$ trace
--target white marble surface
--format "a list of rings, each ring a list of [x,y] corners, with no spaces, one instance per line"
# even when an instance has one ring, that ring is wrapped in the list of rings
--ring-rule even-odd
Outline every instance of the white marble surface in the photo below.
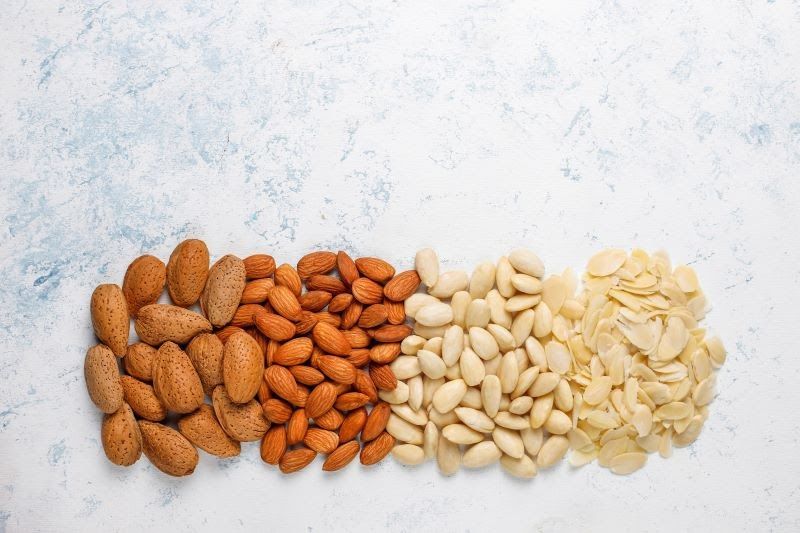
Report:
[[[797,531],[800,527],[798,296],[800,249],[800,3],[787,1],[537,2],[212,2],[8,1],[0,19],[0,531],[186,530],[390,531]],[[553,269],[581,265],[601,245],[665,247],[677,261],[693,264],[714,306],[709,323],[731,349],[709,421],[698,442],[666,461],[654,456],[644,470],[623,479],[593,465],[575,472],[565,465],[522,483],[494,469],[442,478],[432,464],[411,470],[388,461],[369,471],[357,467],[326,477],[315,467],[287,479],[261,463],[255,445],[245,446],[241,457],[223,463],[204,455],[194,477],[167,479],[144,460],[126,470],[105,461],[98,439],[101,416],[89,402],[82,378],[82,357],[92,339],[87,307],[92,288],[100,282],[119,282],[129,261],[144,251],[166,258],[176,241],[190,235],[206,239],[215,255],[264,251],[291,263],[310,248],[340,248],[409,265],[418,246],[433,245],[450,266],[466,267],[519,245],[533,246]]]

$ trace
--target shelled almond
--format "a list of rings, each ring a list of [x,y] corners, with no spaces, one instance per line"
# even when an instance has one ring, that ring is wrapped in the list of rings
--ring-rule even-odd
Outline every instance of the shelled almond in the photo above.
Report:
[[[419,278],[414,270],[397,274],[390,264],[374,256],[353,260],[344,252],[315,251],[299,259],[296,268],[288,264],[277,266],[271,255],[257,254],[242,259],[228,254],[209,267],[209,251],[203,242],[192,238],[177,245],[166,266],[152,255],[142,256],[129,265],[122,288],[109,284],[99,286],[91,298],[92,324],[101,343],[88,350],[84,370],[91,399],[106,415],[102,431],[103,448],[111,462],[126,466],[134,463],[143,452],[157,468],[175,477],[193,473],[198,460],[196,447],[222,458],[240,454],[241,442],[261,441],[260,452],[265,463],[278,465],[283,474],[295,472],[310,464],[318,454],[328,455],[322,470],[333,471],[343,468],[361,452],[361,463],[371,466],[390,453],[395,439],[385,432],[387,411],[378,394],[391,393],[399,384],[389,364],[400,354],[399,344],[412,331],[405,323],[404,300],[418,289]],[[128,345],[131,316],[140,341]],[[173,305],[156,303],[166,285]],[[175,429],[165,421],[169,412],[180,414]],[[187,308],[199,302],[201,313]]]

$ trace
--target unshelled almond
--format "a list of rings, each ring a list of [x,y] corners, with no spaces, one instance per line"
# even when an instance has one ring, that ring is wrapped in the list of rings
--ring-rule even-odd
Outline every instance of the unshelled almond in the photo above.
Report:
[[[308,337],[299,337],[286,342],[279,347],[273,355],[272,362],[279,365],[289,366],[301,364],[309,360],[311,356],[313,348],[313,342]]]
[[[125,297],[121,288],[114,284],[102,284],[95,289],[91,298],[91,318],[95,334],[116,356],[121,357],[126,353],[130,326],[130,322],[128,314],[128,308]]]
[[[321,415],[314,418],[315,423],[321,428],[334,431],[340,428],[344,420],[343,415],[333,407]]]
[[[309,422],[306,414],[305,409],[301,408],[293,412],[286,424],[286,437],[288,445],[294,445],[302,442],[309,428]]]
[[[343,293],[346,291],[346,287],[341,280],[333,276],[327,275],[318,275],[320,274],[312,276],[306,280],[306,286],[309,291],[322,291],[330,293],[331,295],[335,295]]]
[[[237,456],[240,452],[240,443],[229,436],[219,423],[212,407],[207,404],[202,404],[199,409],[190,414],[183,416],[178,422],[179,432],[197,447],[213,455],[223,458]]]
[[[332,298],[332,294],[324,290],[311,290],[300,296],[299,301],[300,304],[303,309],[314,312],[323,310]]]
[[[127,403],[123,403],[116,412],[104,415],[101,431],[101,440],[105,454],[112,463],[122,466],[130,466],[138,460],[142,452],[142,437],[133,412]]]
[[[400,324],[396,325],[386,325],[379,328],[374,332],[374,341],[382,343],[398,343],[412,334],[412,328],[405,325]]]
[[[297,389],[297,383],[294,377],[285,367],[274,365],[267,368],[264,374],[267,383],[271,391],[285,399],[289,400],[295,396]]]
[[[254,324],[259,331],[268,338],[273,340],[282,342],[293,338],[296,332],[296,328],[295,324],[282,316],[271,313],[258,314],[254,318]]]
[[[355,439],[363,429],[368,417],[367,410],[363,407],[359,407],[346,415],[339,429],[339,442],[341,443],[350,441]]]
[[[318,360],[318,366],[320,371],[333,381],[337,383],[350,384],[354,382],[356,378],[356,368],[349,362],[341,357],[331,356],[321,356]]]
[[[240,301],[243,304],[255,303],[260,304],[264,303],[267,299],[269,293],[275,285],[271,278],[264,278],[250,281],[246,283]]]
[[[347,253],[343,251],[339,251],[337,255],[337,268],[340,276],[344,284],[350,288],[355,280],[359,278],[359,273],[355,263]]]
[[[185,437],[175,430],[159,423],[141,420],[138,423],[141,434],[143,451],[153,465],[163,472],[173,476],[183,476],[191,474],[197,465],[199,457],[196,449]]]
[[[246,282],[246,272],[244,264],[237,256],[227,255],[219,259],[212,267],[209,272],[208,277],[201,301],[201,305],[209,321],[216,327],[221,327],[229,323],[233,317],[239,305]]]
[[[398,381],[392,370],[388,365],[382,364],[374,364],[369,366],[369,375],[377,388],[387,391],[392,391],[397,387]]]
[[[151,304],[156,303],[164,288],[166,281],[166,266],[161,260],[151,255],[142,255],[129,265],[123,280],[122,290],[126,300],[130,316],[135,317],[141,307]]]
[[[322,382],[314,387],[310,393],[306,402],[305,407],[306,415],[310,418],[316,418],[330,410],[333,406],[337,397],[337,392],[335,386],[329,382]]]
[[[188,345],[185,350],[195,369],[200,379],[205,395],[210,397],[214,389],[217,385],[222,384],[224,379],[223,370],[223,365],[224,347],[222,342],[216,335],[208,333],[203,333],[194,337]]]
[[[165,418],[167,413],[165,408],[154,392],[153,387],[130,376],[121,376],[121,383],[125,401],[131,408],[135,414],[144,419],[156,422],[161,421]]]
[[[201,381],[188,356],[179,346],[171,342],[166,342],[159,349],[154,362],[153,377],[153,387],[157,396],[168,410],[178,413],[188,413],[193,411],[202,404],[204,395]]]
[[[339,313],[345,310],[352,303],[353,299],[352,294],[346,293],[342,293],[333,297],[330,301],[328,305],[328,311],[332,313]]]
[[[212,325],[206,318],[199,314],[181,307],[164,304],[151,304],[140,309],[135,322],[135,330],[142,341],[153,346],[158,346],[167,341],[171,341],[180,344],[184,344],[200,333],[212,331]]]
[[[106,414],[114,413],[119,410],[123,403],[123,391],[116,359],[113,353],[107,346],[100,344],[89,348],[85,357],[84,370],[85,381],[90,398],[95,405]]]
[[[319,453],[330,453],[335,450],[339,443],[339,439],[337,433],[319,428],[313,427],[308,429],[304,437],[303,442],[307,447]]]
[[[175,248],[170,257],[167,266],[167,286],[170,297],[176,306],[187,307],[197,302],[205,287],[209,269],[209,251],[204,242],[196,239],[189,239],[182,242]]]
[[[258,344],[249,334],[243,332],[232,335],[224,346],[223,369],[223,378],[229,397],[236,403],[246,403],[253,399],[257,392],[264,373],[264,356]]]
[[[363,429],[361,433],[361,438],[363,442],[367,442],[378,437],[385,429],[391,414],[391,409],[389,404],[385,402],[380,402],[375,405],[370,412],[367,418]]]

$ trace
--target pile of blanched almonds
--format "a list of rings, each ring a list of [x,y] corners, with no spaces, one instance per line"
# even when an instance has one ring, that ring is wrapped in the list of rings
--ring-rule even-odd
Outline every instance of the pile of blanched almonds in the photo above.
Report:
[[[435,458],[441,471],[450,476],[462,466],[475,469],[499,461],[505,470],[518,477],[534,477],[538,469],[552,466],[568,454],[571,465],[580,466],[595,460],[617,474],[630,474],[645,465],[649,452],[669,457],[673,446],[686,447],[698,437],[715,393],[715,370],[725,361],[726,352],[718,337],[708,337],[698,322],[704,318],[707,303],[693,270],[686,266],[672,267],[666,254],[608,249],[589,259],[581,289],[571,270],[546,276],[543,262],[530,250],[518,249],[494,263],[480,263],[470,277],[464,271],[441,272],[436,252],[427,248],[416,254],[415,267],[428,292],[414,294],[405,301],[406,315],[414,320],[413,334],[402,341],[402,354],[390,364],[399,382],[396,390],[380,396],[392,410],[385,430],[398,441],[391,454],[401,463],[411,465]]]

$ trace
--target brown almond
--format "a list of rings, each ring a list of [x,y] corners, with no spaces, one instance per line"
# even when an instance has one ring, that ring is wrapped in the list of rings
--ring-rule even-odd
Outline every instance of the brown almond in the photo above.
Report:
[[[365,308],[362,312],[357,325],[362,328],[372,328],[382,324],[388,319],[388,312],[386,308],[383,304],[373,304]]]
[[[275,287],[273,280],[270,278],[264,278],[247,282],[243,291],[241,298],[240,303],[245,304],[262,304],[267,301],[268,293]]]
[[[324,381],[325,377],[319,370],[310,366],[296,365],[288,368],[298,383],[301,383],[305,385],[312,386],[316,385]]]
[[[341,332],[333,326],[324,322],[320,322],[314,327],[312,335],[315,343],[323,350],[328,353],[336,355],[347,355],[351,348],[347,340]]]
[[[260,454],[263,461],[269,464],[277,465],[287,448],[287,433],[284,425],[277,425],[270,428],[265,434],[261,442],[260,450]]]
[[[355,299],[363,304],[368,305],[381,303],[383,299],[383,287],[366,277],[361,277],[354,281],[352,285],[352,293]]]
[[[282,473],[287,474],[293,473],[303,469],[314,460],[317,454],[316,452],[307,448],[297,448],[299,449],[290,450],[284,453],[279,462],[279,467]]]
[[[286,424],[286,437],[288,445],[294,445],[303,441],[309,426],[308,419],[305,413],[305,410],[301,408],[294,411]]]
[[[224,348],[223,367],[223,379],[228,395],[234,403],[246,403],[253,399],[258,391],[264,372],[264,356],[258,344],[248,333],[237,333],[230,337]]]
[[[309,448],[319,453],[323,453],[327,454],[333,452],[339,444],[338,434],[332,431],[322,429],[316,427],[312,427],[307,430],[302,442]]]
[[[213,391],[216,386],[223,383],[223,365],[224,347],[222,342],[216,335],[208,333],[203,333],[193,338],[186,348],[186,353],[191,361],[200,379],[205,394],[210,397]]]
[[[346,360],[340,357],[326,355],[319,357],[318,364],[319,370],[334,382],[346,384],[351,384],[355,381],[356,373],[356,368]]]
[[[123,359],[125,370],[128,374],[140,380],[150,382],[152,379],[152,362],[156,354],[157,350],[151,346],[142,342],[138,342],[128,346],[126,355]]]
[[[269,292],[268,299],[271,306],[276,313],[293,322],[298,321],[301,317],[302,308],[294,293],[288,288],[284,286],[278,285]]]
[[[363,406],[350,412],[344,419],[339,429],[339,442],[341,443],[350,441],[355,439],[362,430],[367,420],[367,411]]]
[[[314,418],[314,421],[320,428],[332,431],[337,431],[343,422],[344,418],[340,412],[333,407],[326,412]]]
[[[102,284],[95,289],[91,298],[91,318],[95,334],[102,343],[109,347],[116,356],[123,357],[127,349],[130,325],[127,303],[121,288],[114,284]]]
[[[329,275],[314,275],[306,280],[306,286],[309,291],[324,291],[334,295],[346,292],[346,288],[340,279]]]
[[[154,362],[153,375],[153,386],[155,393],[167,410],[179,413],[189,413],[198,408],[203,402],[204,395],[201,381],[188,356],[179,346],[171,342],[165,342],[159,349]]]
[[[363,367],[370,362],[369,349],[359,348],[351,350],[346,359],[350,363],[357,368]]]
[[[233,317],[239,305],[246,282],[246,273],[244,265],[241,259],[233,255],[226,255],[221,258],[213,265],[208,274],[208,278],[201,300],[201,305],[205,314],[213,326],[220,327],[227,325]]]
[[[263,404],[267,400],[273,397],[271,392],[267,384],[265,379],[262,379],[259,386],[259,390],[257,394],[257,399],[260,404]]]
[[[314,275],[327,273],[334,269],[336,265],[336,254],[328,251],[318,251],[307,254],[300,259],[297,264],[297,271],[301,279],[306,279]]]
[[[231,401],[223,385],[219,385],[214,389],[212,396],[214,411],[221,426],[230,437],[240,442],[260,440],[269,427],[269,423],[265,417],[261,406],[254,400],[244,404],[237,404]]]
[[[393,301],[385,297],[383,303],[387,310],[387,323],[394,325],[399,325],[404,323],[406,318],[404,305],[403,302]]]
[[[395,269],[387,262],[381,259],[372,257],[365,257],[354,260],[360,274],[378,283],[383,284],[390,280],[395,275]]]
[[[325,311],[321,311],[314,314],[317,319],[317,323],[323,322],[332,326],[337,329],[341,326],[341,319],[339,315],[335,314]]]
[[[337,471],[343,468],[352,461],[359,452],[360,447],[357,441],[350,441],[342,444],[328,456],[323,464],[322,470],[330,472]]]
[[[222,343],[224,345],[233,334],[245,332],[245,331],[242,327],[229,325],[221,329],[216,331],[215,334]]]
[[[345,251],[339,251],[337,255],[337,268],[340,278],[347,287],[350,287],[355,280],[359,278],[359,273],[354,261],[352,259]]]
[[[363,311],[363,304],[357,301],[353,301],[344,312],[341,319],[341,328],[346,330],[350,329],[356,325]]]
[[[198,334],[211,331],[212,327],[208,320],[198,313],[176,306],[164,304],[151,304],[140,309],[135,322],[135,330],[142,341],[152,346],[158,346],[167,341],[171,341],[180,344],[185,344]]]
[[[231,320],[229,325],[243,328],[247,327],[254,326],[255,322],[256,316],[264,316],[269,314],[262,305],[256,304],[243,304],[238,307]]]
[[[359,392],[348,392],[343,394],[339,395],[334,405],[335,408],[341,411],[349,411],[360,408],[367,404],[369,400],[368,396]]]
[[[130,376],[121,376],[121,383],[125,401],[138,416],[145,419],[158,422],[164,419],[167,413],[165,408],[154,392],[153,387]]]
[[[209,268],[209,250],[203,241],[195,239],[188,239],[178,244],[170,256],[166,269],[168,291],[171,299],[176,306],[187,307],[197,302],[206,284]]]
[[[293,398],[289,400],[295,407],[304,408],[306,404],[309,394],[309,390],[306,386],[298,384],[296,392]]]
[[[141,420],[138,423],[142,438],[143,451],[154,466],[163,472],[173,476],[184,476],[193,473],[199,459],[197,451],[193,445],[182,435],[178,431],[159,423]]]
[[[127,304],[130,317],[135,317],[141,307],[151,304],[156,303],[164,288],[166,281],[166,266],[161,260],[151,255],[143,255],[133,261],[129,266],[124,277],[122,288]]]
[[[239,455],[241,446],[239,442],[231,438],[223,429],[217,419],[213,409],[209,404],[202,404],[199,409],[192,413],[184,416],[178,421],[179,432],[194,445],[210,454],[223,458],[231,457]]]
[[[353,349],[368,347],[371,341],[370,337],[365,330],[358,327],[357,327],[342,331],[342,333],[348,341],[348,342]]]
[[[276,268],[276,264],[274,259],[272,256],[265,254],[256,254],[246,257],[243,261],[247,279],[260,279],[272,276]]]
[[[130,466],[140,458],[142,451],[142,436],[132,410],[127,404],[123,403],[115,413],[105,415],[101,427],[101,439],[104,451],[107,457],[112,463],[122,466]]]
[[[387,283],[384,288],[384,294],[389,299],[398,302],[402,302],[416,292],[421,282],[420,278],[415,269],[400,273]]]
[[[274,340],[270,339],[267,344],[267,350],[265,356],[266,366],[272,365],[274,360],[274,356],[280,346],[280,343]]]
[[[381,390],[392,391],[397,387],[397,379],[389,365],[371,364],[369,368],[369,375],[376,387]]]
[[[271,313],[259,314],[254,317],[255,327],[264,335],[268,338],[277,341],[285,341],[291,339],[295,335],[296,329],[295,324],[280,315]]]
[[[394,342],[396,343],[383,343],[374,345],[370,350],[370,359],[374,362],[380,364],[387,364],[392,362],[400,355],[401,351],[400,343]]]
[[[312,290],[300,296],[299,301],[303,309],[314,312],[322,310],[330,301],[332,297],[331,293],[320,290]]]
[[[276,286],[282,286],[287,288],[297,297],[301,294],[302,288],[302,281],[296,270],[290,264],[283,264],[277,268],[273,276],[274,280]]]
[[[352,295],[348,293],[342,293],[337,295],[332,298],[328,305],[328,311],[332,313],[340,313],[346,309],[352,303],[353,299]]]
[[[295,378],[285,367],[274,365],[267,368],[264,373],[266,381],[272,392],[281,397],[288,400],[295,397],[297,386]]]
[[[375,464],[385,458],[394,446],[396,439],[384,431],[373,440],[365,444],[361,451],[360,458],[361,463],[366,466]]]
[[[356,391],[366,395],[370,403],[376,403],[378,400],[378,394],[375,385],[367,372],[363,370],[358,370],[356,373],[356,378],[354,384],[354,388]]]
[[[376,330],[373,338],[376,342],[385,343],[399,343],[408,336],[412,334],[412,328],[406,325],[384,325]]]
[[[107,414],[114,413],[119,410],[123,403],[123,389],[120,381],[119,368],[115,356],[107,346],[99,344],[88,349],[85,359],[84,372],[86,385],[91,400],[100,410]]]
[[[389,404],[385,402],[380,402],[371,409],[361,433],[361,441],[367,442],[376,438],[384,431],[388,422],[391,412],[391,408]]]
[[[279,347],[273,356],[272,363],[279,365],[290,366],[305,363],[310,357],[312,352],[313,346],[311,339],[304,337],[299,337],[286,342]]]
[[[289,420],[292,414],[292,407],[284,401],[276,398],[270,398],[260,405],[265,417],[270,422],[274,424],[284,424]]]
[[[325,413],[333,407],[337,397],[337,392],[335,386],[328,382],[322,382],[314,387],[307,398],[305,405],[305,414],[310,418],[315,418]]]

